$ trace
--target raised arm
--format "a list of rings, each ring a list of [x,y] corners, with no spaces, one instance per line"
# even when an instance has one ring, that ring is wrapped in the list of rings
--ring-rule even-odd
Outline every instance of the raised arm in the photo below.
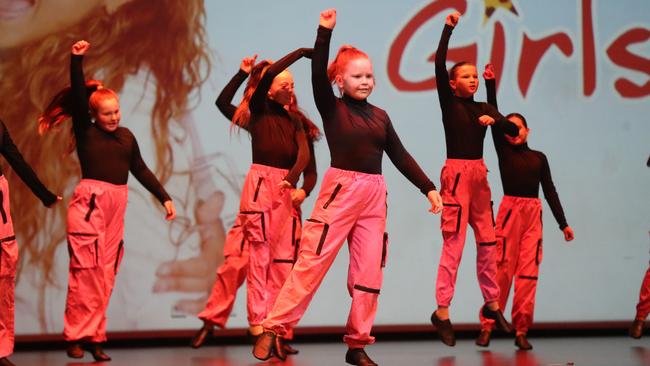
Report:
[[[91,45],[87,42],[82,40],[75,43],[72,47],[72,52],[70,68],[70,77],[72,101],[72,116],[74,131],[77,132],[91,126],[91,119],[88,110],[88,98],[83,69],[83,57]]]
[[[327,74],[328,61],[331,35],[336,23],[336,9],[328,9],[320,13],[320,20],[311,64],[312,80],[312,88],[316,106],[322,117],[325,117],[335,110],[336,98]],[[328,123],[324,118],[323,123]]]
[[[241,63],[238,71],[223,89],[217,98],[215,104],[220,111],[228,120],[232,121],[237,108],[237,106],[233,105],[232,101],[237,91],[246,79],[250,73],[257,57],[257,55],[244,58]]]
[[[493,65],[489,63],[485,65],[485,70],[483,76],[485,81],[487,97],[487,102],[491,105],[498,110],[497,98],[496,91],[496,77],[494,71]]]
[[[261,79],[252,96],[250,102],[250,111],[254,113],[262,111],[269,90],[275,77],[299,59],[303,57],[311,57],[313,50],[310,48],[299,48],[283,57],[269,66]]]
[[[541,183],[544,195],[558,224],[560,229],[563,230],[568,226],[560,200],[552,179],[549,165],[546,157],[543,153],[539,153],[542,160]]]
[[[12,140],[8,130],[2,121],[0,121],[1,137],[1,142],[0,151],[12,168],[23,181],[30,189],[41,201],[46,206],[50,206],[57,201],[57,196],[48,190],[39,179],[29,164],[26,163],[22,155]]]
[[[444,28],[440,39],[435,58],[435,67],[436,85],[437,87],[439,100],[441,105],[446,104],[450,101],[453,96],[453,92],[449,82],[449,75],[447,71],[446,64],[448,46],[451,35],[454,28],[458,22],[461,13],[455,12],[447,16]]]
[[[487,64],[484,71],[483,75],[485,82],[488,103],[497,109],[496,82],[496,78],[494,72],[493,66],[491,64]],[[497,154],[499,155],[503,152],[503,147],[508,143],[505,139],[503,131],[500,128],[491,128],[491,133],[493,141]]]

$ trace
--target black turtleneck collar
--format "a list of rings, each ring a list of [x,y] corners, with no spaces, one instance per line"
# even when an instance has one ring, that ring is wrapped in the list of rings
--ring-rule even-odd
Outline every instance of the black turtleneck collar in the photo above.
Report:
[[[356,105],[360,106],[364,106],[368,104],[367,99],[359,100],[349,96],[347,94],[343,93],[342,99],[348,104]]]

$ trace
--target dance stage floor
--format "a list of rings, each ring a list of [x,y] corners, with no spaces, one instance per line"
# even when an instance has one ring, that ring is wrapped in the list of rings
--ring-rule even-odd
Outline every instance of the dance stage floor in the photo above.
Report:
[[[517,351],[511,338],[495,338],[488,349],[475,346],[472,339],[460,339],[455,347],[448,347],[434,339],[409,341],[380,341],[367,348],[368,354],[381,366],[535,366],[540,365],[566,366],[650,366],[650,337],[635,340],[628,337],[610,337],[555,337],[529,338],[534,347],[532,351]],[[274,359],[260,363],[251,356],[251,347],[247,345],[207,345],[197,350],[185,347],[107,348],[106,352],[114,359],[106,366],[245,366],[260,365],[322,366],[345,365],[344,358],[346,347],[343,343],[330,342],[326,343],[294,343],[301,352],[284,362]],[[18,366],[78,366],[95,364],[89,355],[78,361],[67,358],[63,350],[33,351],[20,350],[9,358]]]

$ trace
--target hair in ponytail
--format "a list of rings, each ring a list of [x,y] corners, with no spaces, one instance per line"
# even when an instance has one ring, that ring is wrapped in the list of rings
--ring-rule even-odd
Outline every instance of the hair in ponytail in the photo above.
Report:
[[[327,75],[329,80],[333,83],[337,74],[342,74],[345,68],[350,61],[357,58],[364,58],[369,59],[368,55],[364,52],[351,45],[344,45],[339,48],[337,55],[334,60],[330,64],[327,70]]]

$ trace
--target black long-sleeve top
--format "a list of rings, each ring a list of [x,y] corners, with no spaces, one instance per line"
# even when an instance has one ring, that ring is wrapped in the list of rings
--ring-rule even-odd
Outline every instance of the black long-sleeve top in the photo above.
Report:
[[[435,74],[439,100],[442,112],[442,120],[444,128],[447,152],[447,158],[454,159],[481,159],[483,155],[483,145],[487,127],[480,124],[477,119],[483,115],[488,115],[495,119],[495,124],[491,127],[512,136],[518,136],[517,126],[507,120],[493,107],[486,103],[473,101],[473,97],[465,98],[455,96],[449,82],[449,75],[446,68],[446,58],[449,40],[454,28],[445,24],[435,57]]]
[[[31,167],[24,159],[22,155],[14,143],[7,128],[2,120],[0,120],[0,152],[4,157],[13,169],[23,181],[45,206],[49,206],[57,201],[57,196],[48,190],[39,179]],[[1,170],[0,175],[2,175]]]
[[[539,194],[539,187],[541,183],[545,198],[561,230],[568,226],[555,186],[552,180],[550,169],[546,156],[541,152],[530,149],[526,143],[519,145],[513,145],[508,142],[502,132],[492,129],[492,136],[498,157],[501,180],[505,195],[520,197],[538,198]],[[486,80],[486,86],[488,98],[488,102],[497,108],[496,87],[495,79]]]
[[[73,131],[76,141],[76,148],[81,168],[82,178],[98,180],[118,185],[123,185],[127,183],[129,171],[133,174],[140,183],[162,203],[170,199],[170,197],[158,180],[144,162],[141,156],[138,144],[135,137],[130,130],[124,127],[119,127],[113,132],[104,131],[91,121],[86,87],[82,64],[83,56],[72,55],[70,72],[73,107],[72,113]]]
[[[234,96],[248,76],[249,74],[240,69],[231,79],[223,89],[215,101],[216,106],[220,111],[228,120],[232,121],[237,108],[232,102]],[[313,140],[308,139],[308,145],[310,157],[307,166],[303,172],[303,184],[301,188],[309,195],[315,186],[317,178],[316,162],[314,153]],[[297,151],[291,153],[297,157],[298,153]],[[295,146],[292,144],[287,146],[290,147]]]
[[[312,85],[316,106],[322,118],[331,158],[331,166],[340,169],[372,174],[381,174],[383,152],[385,151],[398,170],[425,195],[430,191],[435,189],[435,185],[429,179],[402,144],[387,113],[383,110],[369,103],[365,100],[357,100],[344,94],[342,98],[336,98],[326,72],[332,30],[319,26],[312,59]]]

